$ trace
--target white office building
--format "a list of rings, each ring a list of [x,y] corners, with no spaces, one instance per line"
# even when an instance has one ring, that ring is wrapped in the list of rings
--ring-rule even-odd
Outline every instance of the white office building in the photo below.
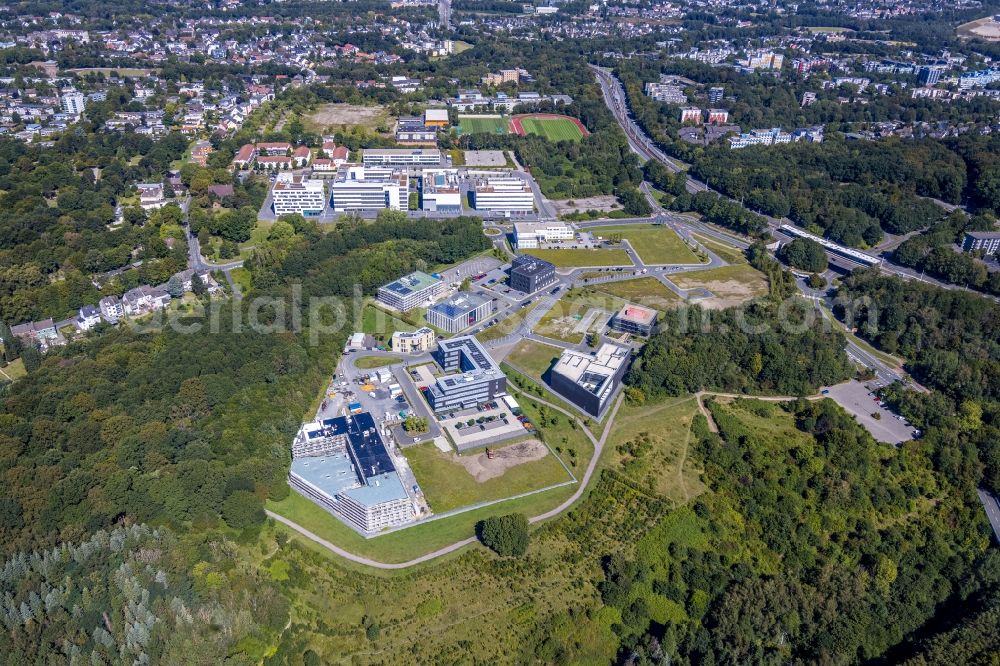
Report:
[[[352,165],[342,167],[331,185],[331,204],[334,210],[338,212],[357,210],[375,210],[387,208],[393,210],[404,210],[408,208],[408,178],[406,174],[392,169]]]
[[[441,151],[437,149],[367,149],[362,151],[362,161],[365,166],[394,166],[398,167],[409,166],[429,166],[436,167],[441,165]]]
[[[291,214],[300,214],[306,217],[314,217],[320,215],[325,207],[326,199],[323,181],[319,180],[312,180],[303,175],[287,173],[280,173],[272,189],[273,208],[276,216]]]
[[[514,226],[514,244],[518,250],[533,249],[539,248],[542,243],[571,241],[576,237],[573,229],[564,223],[556,222],[516,222]]]
[[[476,210],[485,212],[502,214],[506,216],[530,214],[534,211],[534,200],[532,191],[528,183],[516,176],[491,176],[483,178],[477,182],[473,191],[474,206]]]

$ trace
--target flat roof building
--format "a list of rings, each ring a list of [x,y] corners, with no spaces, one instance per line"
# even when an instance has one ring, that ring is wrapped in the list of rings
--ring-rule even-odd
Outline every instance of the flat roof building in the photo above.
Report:
[[[573,229],[564,223],[558,222],[514,222],[514,244],[517,249],[536,249],[543,243],[566,241],[572,241],[576,235]]]
[[[367,149],[362,151],[362,161],[365,166],[440,166],[442,162],[440,149],[417,149]]]
[[[393,352],[410,354],[430,351],[434,347],[435,335],[433,330],[427,327],[422,327],[414,331],[395,331],[391,337],[391,348]]]
[[[627,368],[631,350],[626,347],[605,343],[594,353],[588,354],[570,349],[564,350],[550,373],[550,387],[578,408],[596,418],[602,417],[616,391]]]
[[[277,217],[288,214],[300,214],[306,217],[312,217],[319,216],[325,208],[326,202],[326,196],[323,182],[319,180],[312,180],[303,175],[280,172],[272,189],[272,199],[274,212]]]
[[[514,258],[510,272],[509,284],[512,289],[526,293],[532,293],[549,285],[556,281],[555,266],[551,263],[532,256],[522,254]]]
[[[516,215],[526,215],[534,212],[534,198],[532,190],[528,183],[521,178],[513,175],[505,176],[489,176],[479,179],[474,186],[472,196],[474,208],[478,211],[501,214],[508,217]]]
[[[380,209],[403,210],[408,207],[409,180],[406,174],[396,170],[353,165],[340,167],[331,185],[331,205],[334,211],[340,212],[355,210],[376,210]]]
[[[449,125],[449,115],[447,109],[427,109],[424,113],[424,117],[423,121],[425,125],[432,126],[445,127]]]
[[[444,286],[440,279],[431,276],[421,271],[416,271],[410,274],[379,288],[377,300],[390,307],[404,312],[434,300],[440,295]]]
[[[613,316],[610,322],[610,327],[615,330],[648,337],[652,334],[657,320],[657,312],[649,308],[628,303],[620,311]]]
[[[462,210],[462,191],[457,175],[454,171],[428,171],[424,170],[421,182],[421,209],[425,211],[460,214]]]
[[[448,333],[457,333],[488,318],[493,313],[493,301],[489,297],[476,293],[459,292],[430,307],[427,311],[425,316],[429,324]]]
[[[465,336],[439,341],[438,347],[432,354],[435,360],[444,371],[455,373],[440,378],[428,388],[426,396],[434,411],[439,412],[451,409],[469,408],[492,400],[506,392],[506,378],[496,362],[489,355],[478,340],[472,336]]]
[[[387,528],[411,522],[415,516],[414,506],[405,489],[373,419],[368,412],[303,424],[293,443],[289,482],[292,487],[355,529],[366,534],[373,534]]]
[[[996,254],[1000,248],[1000,232],[974,231],[965,232],[962,248],[965,251],[983,250],[987,255]]]

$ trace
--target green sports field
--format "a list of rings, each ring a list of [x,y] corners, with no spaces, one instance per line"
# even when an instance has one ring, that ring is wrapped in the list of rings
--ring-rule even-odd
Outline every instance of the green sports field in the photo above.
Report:
[[[582,139],[582,134],[574,122],[565,118],[523,118],[521,123],[525,133],[540,135],[551,141],[558,141],[567,140],[578,141]]]
[[[506,119],[501,117],[467,117],[459,116],[459,130],[462,135],[478,133],[499,134],[504,134],[508,133],[508,123]]]

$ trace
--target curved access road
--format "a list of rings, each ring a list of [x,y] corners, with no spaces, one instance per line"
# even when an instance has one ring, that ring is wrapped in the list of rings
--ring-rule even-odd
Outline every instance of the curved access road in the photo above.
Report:
[[[370,567],[386,570],[406,569],[456,551],[478,542],[474,536],[458,541],[405,562],[395,563],[385,563],[352,553],[323,538],[294,522],[269,510],[265,510],[266,515],[347,560]],[[530,518],[529,522],[533,524],[552,518],[570,508],[583,494],[595,470],[615,417],[623,399],[621,394],[613,408],[601,437],[597,439],[579,422],[580,428],[594,444],[594,453],[577,489],[572,496],[554,509]],[[559,406],[534,396],[530,396],[532,400],[543,404],[579,421],[577,417]]]

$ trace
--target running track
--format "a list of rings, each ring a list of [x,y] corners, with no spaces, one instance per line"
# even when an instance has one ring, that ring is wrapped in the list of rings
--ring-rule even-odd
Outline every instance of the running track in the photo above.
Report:
[[[510,121],[511,129],[514,133],[520,136],[525,136],[526,132],[523,127],[522,122],[523,119],[563,119],[568,120],[574,123],[580,131],[583,137],[589,136],[590,132],[586,128],[579,119],[564,115],[556,114],[533,113],[531,114],[519,114],[512,117]]]

